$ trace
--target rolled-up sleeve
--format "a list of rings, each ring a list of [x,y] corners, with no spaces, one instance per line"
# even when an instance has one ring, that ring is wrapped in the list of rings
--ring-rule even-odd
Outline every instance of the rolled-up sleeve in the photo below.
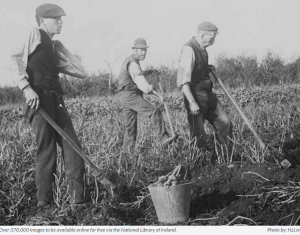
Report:
[[[152,85],[149,84],[143,75],[139,75],[141,76],[134,76],[132,77],[134,82],[135,82],[138,88],[142,91],[147,94],[153,89]]]
[[[179,63],[177,79],[177,87],[179,87],[179,88],[183,85],[191,82],[191,77],[195,61],[195,57],[194,52],[192,48],[188,46],[184,46],[182,49],[180,58]]]
[[[145,93],[149,93],[153,89],[152,85],[149,84],[145,78],[141,70],[140,66],[135,63],[131,62],[128,66],[128,70],[132,79],[139,89]]]

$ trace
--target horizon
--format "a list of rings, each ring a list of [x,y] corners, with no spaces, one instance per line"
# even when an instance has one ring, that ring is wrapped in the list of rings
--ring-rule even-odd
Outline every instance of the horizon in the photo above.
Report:
[[[142,65],[143,69],[149,66],[156,67],[160,65],[177,67],[182,45],[195,35],[198,24],[204,21],[211,21],[220,29],[215,44],[207,49],[209,55],[210,63],[214,64],[216,58],[224,53],[229,57],[242,55],[249,56],[255,56],[260,60],[269,52],[277,54],[288,63],[299,57],[300,53],[300,48],[296,46],[300,35],[296,31],[299,19],[298,12],[300,4],[297,0],[291,0],[284,2],[279,0],[249,1],[227,0],[228,1],[214,0],[209,2],[190,0],[185,1],[157,0],[146,1],[142,0],[129,0],[125,1],[117,0],[87,0],[83,3],[67,0],[55,0],[51,1],[33,0],[27,2],[19,0],[2,1],[4,7],[0,11],[1,27],[4,41],[1,45],[0,70],[1,77],[0,86],[7,85],[14,86],[13,75],[9,70],[11,61],[10,56],[17,46],[23,43],[26,35],[33,27],[37,27],[35,20],[35,8],[42,3],[50,2],[58,5],[64,9],[67,16],[63,18],[64,24],[61,34],[55,36],[53,40],[60,40],[70,52],[76,53],[82,57],[82,62],[90,73],[95,73],[108,71],[108,67],[102,59],[112,62],[119,57],[113,67],[113,72],[116,77],[126,54],[130,56],[132,43],[136,38],[141,37],[146,38],[149,47],[146,58]]]

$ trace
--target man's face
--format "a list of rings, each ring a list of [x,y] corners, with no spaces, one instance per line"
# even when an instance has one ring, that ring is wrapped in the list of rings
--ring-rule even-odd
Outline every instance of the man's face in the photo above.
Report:
[[[203,43],[205,47],[207,47],[213,45],[215,41],[216,35],[216,33],[214,32],[208,32],[204,34],[202,40]]]
[[[134,51],[135,51],[135,55],[138,60],[143,61],[145,59],[147,52],[147,48],[140,49],[139,47],[139,49],[135,48]]]
[[[42,18],[41,23],[47,29],[50,34],[59,34],[61,33],[62,25],[63,21],[62,21],[61,17],[57,17],[55,18]]]

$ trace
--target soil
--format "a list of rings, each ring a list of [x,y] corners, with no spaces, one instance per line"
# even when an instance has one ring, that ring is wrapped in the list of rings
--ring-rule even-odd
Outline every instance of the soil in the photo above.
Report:
[[[297,190],[300,177],[299,171],[299,167],[293,167],[289,169],[282,169],[265,165],[257,165],[245,164],[240,166],[236,165],[229,169],[226,166],[222,168],[206,169],[210,173],[205,174],[195,188],[192,196],[190,216],[195,220],[194,224],[203,225],[221,225],[228,224],[236,218],[242,217],[234,223],[258,225],[277,225],[298,224],[299,211],[300,205],[297,201],[298,194]],[[197,218],[206,218],[215,217],[213,219],[198,221]]]
[[[209,164],[205,166],[200,167],[197,171],[191,172],[191,179],[194,183],[191,196],[190,211],[190,218],[188,222],[177,225],[226,225],[230,224],[265,225],[299,225],[300,211],[300,201],[298,200],[300,195],[300,167],[297,163],[297,158],[300,152],[296,142],[285,145],[291,149],[285,148],[284,151],[291,154],[287,157],[294,163],[288,168],[284,168],[276,164],[273,165],[266,163],[260,165],[247,162],[242,164],[238,162],[230,165]],[[111,199],[108,194],[101,195],[102,199],[100,204],[96,205],[92,203],[87,204],[85,208],[73,210],[67,205],[62,209],[53,204],[47,208],[39,209],[35,207],[36,201],[32,199],[28,207],[18,208],[19,217],[26,217],[25,221],[19,221],[20,224],[35,225],[153,225],[159,224],[151,198],[147,189],[140,189],[134,186],[130,187],[123,185],[118,188],[118,194],[127,201],[133,203],[120,203]],[[26,193],[34,198],[34,180],[27,185]],[[141,193],[144,195],[140,201],[136,203],[136,197]],[[12,224],[17,225],[16,220],[11,220]],[[99,191],[105,191],[100,188]],[[93,185],[91,187],[93,191]]]

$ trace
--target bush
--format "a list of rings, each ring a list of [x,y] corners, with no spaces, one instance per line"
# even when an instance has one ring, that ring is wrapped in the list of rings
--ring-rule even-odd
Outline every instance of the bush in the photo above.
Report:
[[[158,68],[161,73],[162,83],[164,88],[168,91],[172,91],[176,89],[177,89],[177,68],[164,66],[165,65],[162,65]]]
[[[217,71],[226,84],[232,88],[236,88],[240,86],[248,87],[266,85],[270,85],[287,84],[294,83],[299,81],[300,69],[300,58],[289,64],[285,64],[283,59],[279,55],[269,52],[268,52],[259,64],[258,60],[256,56],[246,56],[228,57],[224,54],[217,57],[216,61],[216,65]]]
[[[102,73],[98,75],[94,74],[84,79],[75,78],[64,75],[59,79],[62,86],[63,92],[66,98],[84,97],[99,96],[106,96],[110,94],[109,87],[109,81],[108,83],[109,74],[102,74]],[[22,102],[23,96],[21,90],[17,87],[11,87],[5,86],[7,87],[0,87],[0,105],[18,103]],[[117,90],[117,84],[116,82],[112,84],[112,94]]]
[[[287,64],[284,69],[284,80],[281,82],[286,83],[299,82],[300,80],[300,58],[299,58],[292,62]]]
[[[109,85],[109,74],[103,74],[95,75],[97,74],[93,74],[88,77],[84,79],[80,79],[71,77],[64,76],[60,78],[60,82],[62,86],[65,97],[72,98],[79,97],[100,96],[106,96],[110,94]],[[113,82],[112,85],[112,91],[110,92],[114,93],[117,89],[117,84]]]
[[[172,67],[168,67],[164,65],[160,65],[160,66],[155,68],[151,66],[146,69],[146,70],[151,69],[156,69],[160,71],[161,73],[159,77],[160,77],[162,86],[165,92],[166,91],[172,91],[176,89],[177,87],[176,81],[177,77],[177,68]],[[159,78],[155,76],[151,75],[152,76],[147,76],[147,79],[149,83],[153,86],[155,90],[159,91],[159,85],[158,87]]]
[[[288,84],[300,82],[300,58],[298,58],[293,62],[285,64],[284,60],[279,55],[269,52],[264,57],[260,63],[255,55],[250,56],[242,55],[231,57],[222,54],[217,57],[215,65],[218,73],[224,82],[231,88],[269,85]],[[109,80],[110,74],[106,73],[101,73],[97,74],[93,74],[87,78],[83,79],[74,78],[63,75],[60,80],[66,98],[98,96],[106,96],[112,93],[113,94],[116,92],[118,84],[118,79],[113,80],[111,93],[109,87]],[[161,71],[161,77],[164,90],[170,92],[177,89],[176,81],[177,79],[177,67],[161,65],[157,69]],[[16,87],[0,87],[0,105],[11,103],[17,103],[22,101],[22,92]],[[158,90],[159,90],[157,77],[152,76],[149,82]],[[154,69],[151,67],[147,69]]]
[[[220,55],[216,61],[216,65],[217,71],[227,85],[231,87],[237,87],[241,85],[248,87],[255,83],[258,78],[259,68],[256,56],[252,56],[246,57],[248,56],[227,57],[224,55]]]
[[[265,85],[278,84],[283,80],[284,76],[284,61],[277,55],[269,52],[263,59],[261,63],[258,77],[260,78],[260,85]]]
[[[4,87],[0,87],[0,105],[8,104],[21,103],[23,99],[22,93],[18,87],[14,87],[6,86]]]

